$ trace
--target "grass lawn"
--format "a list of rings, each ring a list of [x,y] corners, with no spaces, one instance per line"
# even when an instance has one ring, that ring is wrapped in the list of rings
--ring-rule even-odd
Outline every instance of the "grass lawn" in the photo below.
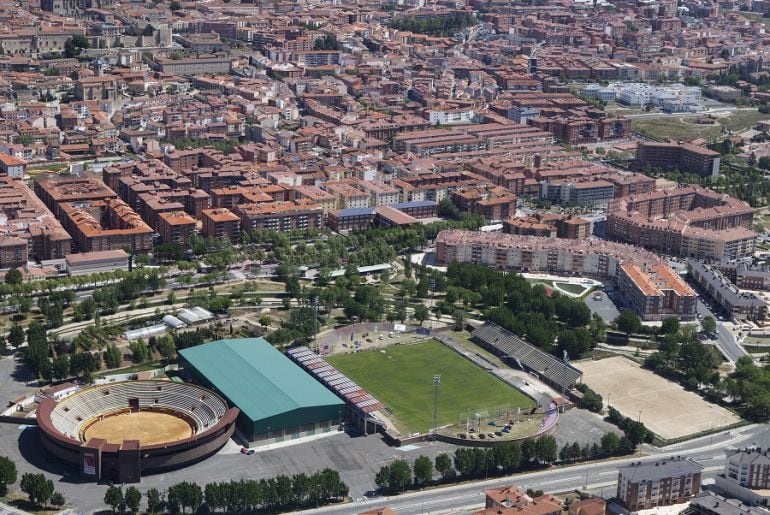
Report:
[[[690,140],[698,138],[704,138],[708,139],[716,137],[720,134],[721,128],[719,123],[711,125],[695,123],[695,117],[679,117],[672,115],[673,116],[638,119],[632,120],[632,126],[633,130],[648,137],[659,141],[663,141],[667,139],[682,140]]]
[[[556,281],[555,286],[557,288],[576,295],[580,295],[583,294],[587,287],[577,284],[557,282]]]
[[[530,407],[535,404],[531,399],[435,340],[425,342],[414,345],[392,346],[380,351],[376,350],[328,357],[328,362],[355,381],[390,408],[395,415],[410,431],[423,432],[430,430],[433,425],[434,388],[432,382],[434,374],[441,374],[438,402],[438,425],[457,424],[470,410],[471,414],[485,409],[491,411],[503,408]]]
[[[766,345],[760,345],[744,344],[743,346],[745,350],[749,353],[754,354],[759,354],[766,353],[770,352],[770,346]]]
[[[761,113],[756,110],[750,111],[740,111],[732,113],[727,117],[719,118],[718,121],[728,129],[735,132],[741,132],[755,127],[759,121],[770,119],[770,115]]]

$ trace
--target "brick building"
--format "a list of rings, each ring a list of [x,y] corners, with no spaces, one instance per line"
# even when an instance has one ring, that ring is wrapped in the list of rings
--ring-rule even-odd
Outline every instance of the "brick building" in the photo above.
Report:
[[[662,458],[656,461],[636,462],[618,468],[617,493],[616,497],[624,508],[632,512],[684,503],[700,493],[701,479],[703,466],[688,458],[676,457],[672,458]]]
[[[202,233],[208,237],[220,239],[227,239],[234,243],[240,242],[240,217],[235,214],[228,209],[223,208],[204,209],[201,216],[202,222]]]
[[[186,246],[191,236],[195,233],[196,223],[195,219],[183,211],[171,211],[158,214],[158,220],[157,231],[164,242],[174,242]]]

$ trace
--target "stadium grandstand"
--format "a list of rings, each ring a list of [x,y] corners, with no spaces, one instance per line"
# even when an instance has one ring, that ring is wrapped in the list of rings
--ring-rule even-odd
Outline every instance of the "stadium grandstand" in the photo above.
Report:
[[[348,416],[350,422],[366,434],[376,431],[379,423],[376,418],[376,412],[384,408],[384,405],[352,380],[332,366],[322,358],[305,346],[290,348],[286,354],[325,386],[344,400],[349,408]]]
[[[331,431],[339,427],[346,417],[347,409],[344,402],[262,338],[221,340],[179,351],[180,365],[192,379],[217,392],[240,409],[237,425],[237,433],[246,443],[257,443],[278,442]]]
[[[512,333],[493,323],[488,322],[472,332],[472,339],[483,347],[504,359],[515,363],[522,369],[534,373],[543,381],[562,392],[572,387],[582,376],[582,372],[569,364],[527,343]]]

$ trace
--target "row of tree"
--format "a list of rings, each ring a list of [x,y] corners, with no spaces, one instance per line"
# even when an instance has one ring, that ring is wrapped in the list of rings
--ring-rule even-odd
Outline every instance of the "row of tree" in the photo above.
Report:
[[[555,438],[548,436],[542,437],[536,440],[526,440],[520,444],[516,442],[501,442],[490,448],[463,447],[456,450],[453,457],[446,453],[438,454],[433,462],[427,456],[421,455],[411,464],[401,458],[381,467],[375,477],[375,483],[382,492],[390,494],[399,493],[412,488],[421,488],[436,481],[445,482],[492,477],[548,466],[558,461],[566,462],[607,457],[631,453],[637,447],[626,437],[620,437],[614,433],[609,432],[602,436],[600,444],[586,445],[582,446],[578,443],[567,444],[559,451]],[[434,471],[440,476],[434,481]]]
[[[260,510],[264,510],[277,513],[338,502],[348,496],[348,486],[341,480],[337,471],[327,468],[310,475],[301,473],[290,476],[281,475],[274,478],[255,480],[236,480],[208,483],[203,487],[193,482],[180,482],[169,487],[166,493],[154,488],[149,489],[145,494],[148,514],[167,512],[172,514],[197,513],[203,507],[209,513],[248,513]],[[105,493],[104,501],[114,513],[123,513],[126,509],[133,514],[140,512],[142,496],[141,492],[134,487],[128,487],[125,491],[119,486],[110,486]]]

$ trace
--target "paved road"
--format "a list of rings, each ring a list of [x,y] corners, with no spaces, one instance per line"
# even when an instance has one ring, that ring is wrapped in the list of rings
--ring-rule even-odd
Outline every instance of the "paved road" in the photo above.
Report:
[[[748,354],[736,341],[732,333],[727,329],[723,323],[717,322],[717,328],[718,344],[724,354],[728,356],[731,361],[735,362],[739,358]]]
[[[13,400],[34,389],[37,385],[27,386],[29,382],[34,381],[35,378],[22,362],[17,362],[12,355],[4,355],[0,354],[0,393],[2,402]],[[2,410],[8,405],[4,404]]]
[[[739,358],[749,354],[736,341],[733,335],[723,322],[717,321],[716,325],[717,329],[716,334],[717,334],[716,345],[725,357],[734,363]],[[717,320],[717,318],[701,300],[697,301],[697,313],[703,317],[710,316]]]
[[[481,507],[484,502],[483,489],[513,484],[526,488],[542,489],[547,492],[559,492],[586,488],[606,497],[613,495],[616,483],[618,465],[638,461],[653,461],[663,456],[679,455],[692,457],[706,467],[706,477],[713,477],[723,466],[723,448],[759,440],[758,435],[767,430],[767,426],[750,426],[741,430],[721,433],[712,437],[705,437],[682,444],[677,444],[661,450],[656,450],[654,455],[641,458],[633,457],[596,464],[579,465],[557,469],[517,475],[437,489],[410,493],[395,497],[359,498],[350,506],[327,507],[303,512],[309,514],[342,513],[355,513],[381,506],[389,506],[400,514],[420,514],[468,511]]]

